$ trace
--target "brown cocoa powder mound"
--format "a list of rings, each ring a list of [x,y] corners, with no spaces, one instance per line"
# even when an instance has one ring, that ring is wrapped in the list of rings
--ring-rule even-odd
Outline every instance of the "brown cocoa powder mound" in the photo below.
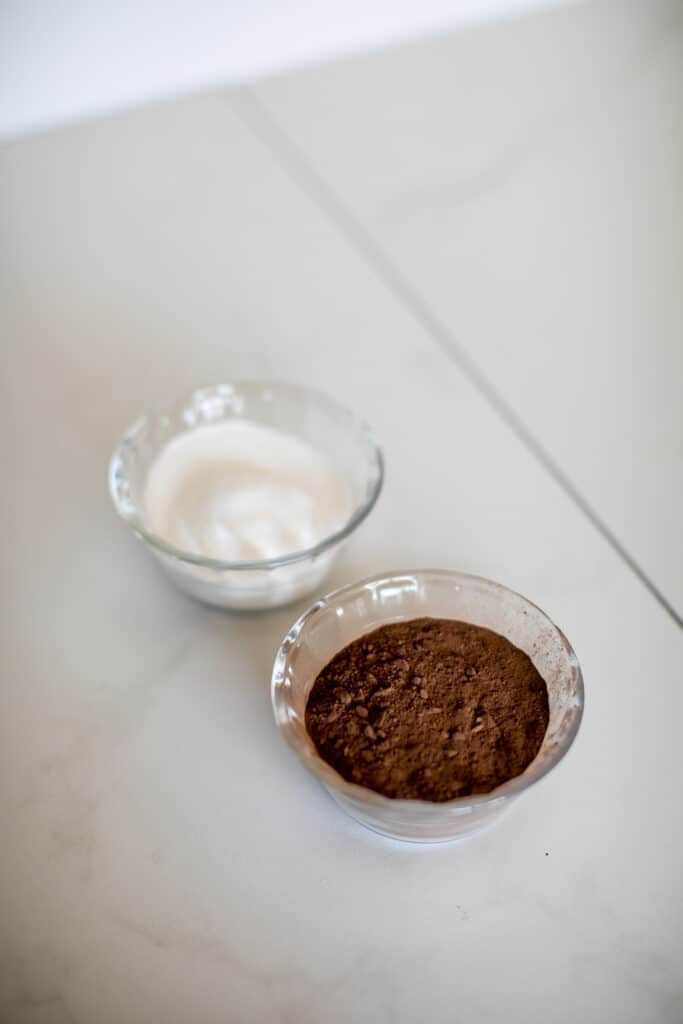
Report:
[[[549,720],[548,688],[527,655],[494,631],[455,620],[423,618],[381,627],[344,647],[317,676],[307,702],[305,723],[321,757],[348,780],[391,797],[443,801],[472,794],[485,793],[522,772],[535,757],[541,745]]]

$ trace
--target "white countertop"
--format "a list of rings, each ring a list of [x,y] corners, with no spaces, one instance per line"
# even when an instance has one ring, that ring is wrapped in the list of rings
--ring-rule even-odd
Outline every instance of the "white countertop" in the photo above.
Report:
[[[18,1024],[293,1022],[672,1022],[683,1018],[680,748],[683,689],[680,433],[683,29],[680,4],[576,8],[270,81],[249,91],[193,97],[7,145],[0,150],[0,292],[5,372],[0,379],[4,431],[2,682],[0,693],[0,1020]],[[230,616],[178,595],[112,513],[106,489],[106,462],[119,433],[147,404],[195,385],[254,375],[283,377],[322,387],[369,417],[383,443],[389,472],[380,504],[335,568],[330,587],[386,568],[455,567],[500,579],[539,603],[566,631],[583,665],[588,699],[582,731],[566,760],[491,829],[460,843],[424,848],[383,840],[347,819],[279,741],[269,708],[269,672],[279,639],[306,603],[271,613]]]

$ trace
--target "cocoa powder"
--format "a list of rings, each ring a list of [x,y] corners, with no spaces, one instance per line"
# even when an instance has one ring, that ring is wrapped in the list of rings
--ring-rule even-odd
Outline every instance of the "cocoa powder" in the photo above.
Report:
[[[538,753],[548,724],[549,712],[547,686],[527,655],[503,637],[487,629],[455,620],[423,618],[381,627],[344,647],[318,675],[307,701],[305,724],[321,757],[347,779],[390,797],[442,801],[488,791],[522,772]]]

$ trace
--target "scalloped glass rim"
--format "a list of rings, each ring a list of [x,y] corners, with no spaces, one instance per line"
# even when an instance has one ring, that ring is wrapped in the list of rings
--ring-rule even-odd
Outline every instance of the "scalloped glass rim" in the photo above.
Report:
[[[118,514],[136,534],[162,553],[185,563],[219,571],[248,571],[278,568],[317,557],[333,546],[343,541],[368,517],[379,497],[384,483],[384,458],[373,432],[366,421],[321,391],[278,380],[247,378],[224,384],[193,389],[186,397],[178,396],[158,403],[134,422],[124,433],[116,447],[110,460],[108,478],[110,494]],[[124,454],[127,448],[133,445],[154,418],[164,416],[169,408],[182,401],[190,403],[204,397],[214,395],[232,396],[238,389],[252,387],[265,390],[282,389],[319,402],[350,418],[365,436],[372,450],[375,470],[370,494],[364,502],[356,508],[346,523],[336,532],[325,537],[313,547],[293,552],[268,560],[230,562],[193,554],[171,544],[145,526],[136,505],[131,502],[125,492],[126,474],[124,466]]]
[[[337,589],[314,603],[295,623],[285,637],[276,655],[271,682],[271,699],[277,726],[304,766],[334,794],[339,794],[353,804],[389,811],[394,815],[402,810],[412,817],[441,812],[445,815],[470,814],[473,808],[494,805],[522,792],[545,776],[562,760],[574,741],[582,719],[584,704],[584,690],[583,677],[575,652],[564,634],[542,609],[514,590],[480,576],[447,570],[425,569],[397,571],[371,576]],[[295,646],[304,630],[316,617],[329,611],[332,604],[356,591],[375,585],[412,580],[431,577],[450,580],[457,586],[478,585],[490,589],[539,615],[560,642],[566,656],[567,670],[571,678],[575,699],[571,717],[560,742],[555,745],[552,753],[544,759],[536,758],[525,771],[488,793],[466,796],[439,803],[412,799],[391,798],[346,780],[319,756],[307,734],[304,742],[291,726],[291,705],[288,701],[285,671],[290,651]]]

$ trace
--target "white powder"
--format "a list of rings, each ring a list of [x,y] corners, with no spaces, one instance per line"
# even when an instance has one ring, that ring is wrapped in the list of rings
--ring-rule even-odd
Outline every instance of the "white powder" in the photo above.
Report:
[[[246,420],[230,420],[204,425],[174,437],[159,453],[149,469],[143,501],[148,528],[182,551],[225,561],[252,561],[269,559],[310,548],[342,527],[351,516],[352,500],[349,485],[322,453],[297,437]]]

